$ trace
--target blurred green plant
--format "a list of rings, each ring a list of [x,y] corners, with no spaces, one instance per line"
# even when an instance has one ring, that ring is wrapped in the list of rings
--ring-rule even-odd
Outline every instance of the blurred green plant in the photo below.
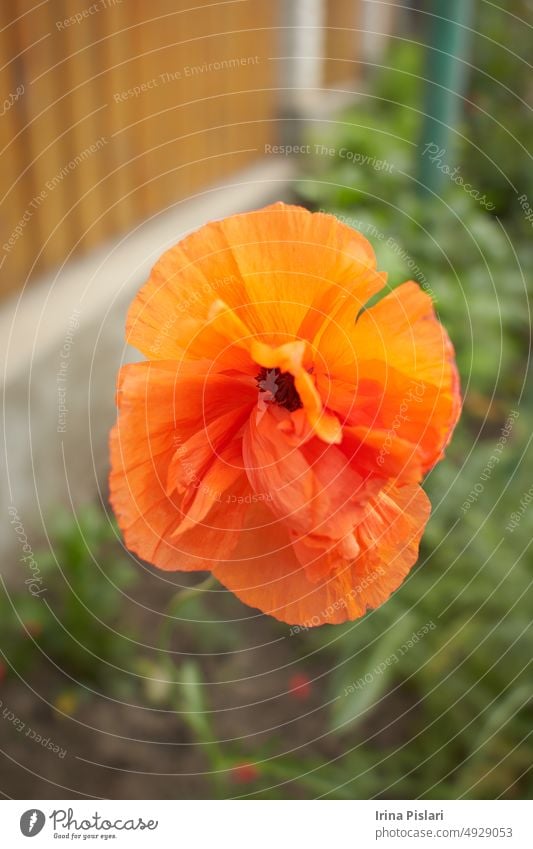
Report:
[[[46,591],[39,596],[33,595],[26,588],[2,594],[0,598],[0,639],[11,665],[17,672],[24,673],[30,665],[47,659],[56,667],[81,685],[94,685],[107,679],[117,692],[126,678],[119,671],[133,665],[136,654],[135,635],[123,630],[129,626],[120,620],[123,603],[123,592],[135,583],[138,574],[117,547],[118,532],[113,521],[96,506],[89,504],[74,514],[59,513],[48,528],[50,548],[35,552],[35,559]]]
[[[505,4],[483,3],[478,5],[478,28],[482,34],[475,39],[470,83],[467,133],[461,145],[461,157],[465,171],[481,184],[495,205],[495,214],[512,219],[514,228],[525,237],[531,233],[531,226],[522,213],[516,196],[526,193],[532,206],[533,190],[533,173],[530,150],[531,132],[531,68],[527,60],[531,47],[531,4],[526,0],[509,0]]]

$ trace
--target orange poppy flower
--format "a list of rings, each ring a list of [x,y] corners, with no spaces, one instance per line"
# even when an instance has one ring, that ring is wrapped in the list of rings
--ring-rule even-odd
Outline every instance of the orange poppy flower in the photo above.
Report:
[[[163,570],[209,570],[244,602],[288,623],[307,626],[355,619],[388,599],[417,559],[419,541],[431,509],[419,482],[442,456],[459,414],[460,394],[452,344],[434,313],[430,298],[412,281],[386,292],[386,275],[377,271],[374,252],[364,236],[330,216],[279,203],[269,207],[208,224],[163,254],[129,310],[126,339],[146,356],[148,361],[122,367],[118,381],[119,418],[111,434],[110,498],[129,549]]]

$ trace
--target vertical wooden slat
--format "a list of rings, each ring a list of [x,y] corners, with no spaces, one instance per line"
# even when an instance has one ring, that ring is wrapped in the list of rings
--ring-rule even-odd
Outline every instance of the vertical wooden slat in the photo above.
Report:
[[[107,107],[102,116],[106,127],[106,133],[109,138],[107,191],[109,211],[106,218],[110,232],[126,230],[142,211],[139,201],[139,165],[132,162],[137,152],[131,127],[138,119],[138,105],[134,99],[120,99],[123,93],[136,83],[136,68],[139,62],[137,49],[140,44],[138,23],[139,3],[133,2],[127,15],[124,11],[123,4],[112,6],[107,10],[105,19],[106,37],[102,44],[103,68],[105,72],[102,79]]]
[[[22,17],[18,23],[21,47],[25,50],[24,64],[27,95],[24,100],[27,124],[25,135],[25,154],[30,165],[32,196],[28,203],[44,195],[43,201],[34,215],[39,223],[39,238],[32,248],[32,262],[35,258],[37,268],[54,265],[62,261],[72,247],[75,237],[74,220],[67,215],[64,219],[66,209],[64,186],[51,188],[48,184],[56,177],[70,160],[73,154],[69,132],[69,119],[64,100],[65,86],[68,82],[54,66],[62,58],[64,47],[60,32],[56,26],[56,20],[64,15],[64,2],[53,4],[47,3],[36,7],[31,13]],[[17,9],[25,9],[26,3],[17,3]]]
[[[0,126],[0,180],[2,202],[0,208],[0,294],[4,295],[22,284],[28,269],[27,253],[24,249],[25,236],[35,231],[35,219],[24,220],[27,204],[31,198],[31,177],[29,173],[19,179],[25,165],[21,140],[24,123],[24,100],[27,84],[23,72],[23,59],[16,56],[19,51],[17,27],[13,24],[14,10],[5,5],[0,6],[0,51],[3,67],[0,71],[1,108]],[[22,236],[14,232],[17,227],[21,228]]]
[[[102,132],[102,110],[108,108],[103,97],[103,89],[98,73],[101,69],[102,50],[98,43],[103,13],[88,16],[80,23],[66,28],[62,33],[62,53],[66,57],[56,71],[64,81],[65,99],[65,109],[71,129],[70,134],[70,145],[75,161],[77,157],[82,159],[65,179],[66,213],[73,218],[77,238],[84,247],[89,247],[101,241],[105,236],[106,221],[102,217],[106,203],[105,187],[102,182],[105,172],[108,139]],[[91,145],[99,148],[91,153]],[[67,8],[72,13],[73,7],[70,3]]]
[[[326,0],[326,23],[325,54],[325,84],[332,84],[353,79],[359,76],[359,68],[356,62],[360,51],[360,34],[357,30],[360,25],[362,10],[361,0]]]

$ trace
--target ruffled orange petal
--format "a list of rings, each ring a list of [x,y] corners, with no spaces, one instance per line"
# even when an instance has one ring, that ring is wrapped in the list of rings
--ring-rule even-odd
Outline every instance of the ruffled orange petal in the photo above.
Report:
[[[241,440],[233,439],[226,447],[221,450],[211,462],[201,479],[197,479],[193,486],[189,503],[185,516],[171,536],[176,538],[188,531],[196,530],[197,534],[200,538],[207,524],[215,522],[211,530],[217,530],[220,522],[218,505],[227,505],[226,509],[231,510],[234,503],[234,496],[229,494],[238,491],[241,496],[251,493],[251,489],[247,485],[242,463],[242,449]],[[214,551],[205,551],[207,561],[213,561]]]
[[[310,330],[309,321],[321,323],[331,308],[332,302],[350,292],[364,305],[374,291],[369,275],[376,265],[375,255],[369,242],[359,233],[331,216],[320,213],[313,214],[301,207],[277,203],[261,210],[241,216],[232,216],[219,223],[229,244],[242,275],[253,314],[249,322],[255,332],[272,334],[271,344],[279,344],[286,338],[309,337]]]
[[[181,360],[197,333],[207,319],[210,306],[216,300],[221,298],[233,305],[246,304],[248,300],[241,275],[231,249],[217,223],[210,223],[188,236],[163,254],[153,268],[148,281],[140,290],[131,305],[127,315],[126,334],[128,342],[139,350],[149,359],[170,359]],[[212,356],[210,350],[205,358]]]
[[[383,489],[370,500],[356,529],[361,551],[350,564],[325,571],[326,577],[314,582],[308,576],[308,569],[298,561],[284,521],[273,519],[266,505],[258,505],[249,514],[230,562],[215,564],[213,571],[218,580],[248,605],[289,624],[310,627],[327,623],[337,624],[354,619],[384,602],[400,584],[417,559],[419,542],[430,511],[429,501],[419,486],[389,487]]]
[[[243,460],[254,492],[267,494],[269,506],[274,516],[284,522],[289,539],[300,563],[306,567],[308,578],[314,583],[326,576],[331,569],[340,567],[352,561],[359,551],[359,545],[354,534],[354,529],[362,518],[365,504],[383,485],[383,481],[363,479],[350,465],[342,451],[315,438],[297,445],[280,426],[284,421],[278,412],[271,410],[257,420],[251,419],[245,432],[243,442]]]
[[[341,449],[349,462],[363,474],[374,475],[388,479],[400,480],[404,483],[419,483],[424,473],[424,462],[422,453],[418,445],[401,437],[391,428],[387,430],[363,426],[345,427],[343,429],[343,440]]]
[[[369,242],[360,234],[329,215],[313,214],[299,207],[278,203],[269,207],[209,224],[189,236],[162,256],[130,308],[127,324],[127,340],[150,358],[220,358],[221,340],[216,332],[202,333],[213,303],[221,299],[255,335],[275,346],[302,336],[309,337],[324,320],[336,298],[349,295],[361,308],[383,282],[372,273],[375,268],[375,256]]]
[[[451,343],[444,329],[435,316],[431,300],[414,282],[402,285],[355,319],[352,310],[337,311],[336,320],[344,329],[349,345],[331,322],[323,327],[315,340],[318,352],[329,365],[329,373],[317,373],[317,384],[322,398],[328,396],[328,404],[352,429],[351,438],[361,440],[367,460],[374,454],[370,467],[378,474],[412,481],[415,469],[419,469],[418,480],[440,459],[460,413],[459,383]],[[404,455],[405,477],[398,467],[399,453]]]
[[[183,523],[190,509],[196,516],[212,514],[209,522],[218,528],[233,528],[241,522],[235,511],[224,510],[224,493],[236,486],[239,494],[249,491],[249,485],[241,467],[236,469],[233,459],[240,454],[240,442],[234,454],[229,448],[255,399],[255,390],[245,382],[221,375],[191,374],[173,362],[129,364],[121,370],[118,385],[119,418],[111,434],[110,500],[129,548],[142,558],[164,569],[206,569],[206,565],[195,552],[212,545],[212,551],[228,550],[229,537],[222,541],[219,531],[207,533],[201,524],[191,532],[189,524]],[[177,541],[176,532],[188,530],[189,536]],[[209,437],[216,439],[210,447]]]

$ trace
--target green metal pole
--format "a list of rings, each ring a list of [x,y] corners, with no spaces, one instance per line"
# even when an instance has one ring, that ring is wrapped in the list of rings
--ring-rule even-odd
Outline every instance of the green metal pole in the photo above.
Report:
[[[468,66],[464,62],[468,59],[469,29],[473,16],[474,0],[429,0],[424,8],[433,14],[429,19],[428,34],[426,44],[425,92],[423,106],[424,116],[419,146],[419,156],[418,179],[424,188],[438,193],[446,177],[442,167],[443,163],[453,167],[454,129],[460,120],[462,109],[462,97],[465,89]]]

